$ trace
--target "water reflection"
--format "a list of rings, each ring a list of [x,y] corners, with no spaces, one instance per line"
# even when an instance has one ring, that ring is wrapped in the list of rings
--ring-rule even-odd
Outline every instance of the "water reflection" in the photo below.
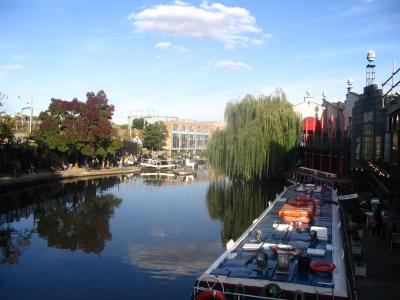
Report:
[[[42,210],[38,212],[37,231],[39,236],[47,240],[48,246],[63,249],[68,249],[72,251],[80,249],[87,253],[94,253],[98,254],[102,252],[106,241],[111,240],[112,236],[109,227],[109,219],[114,213],[114,209],[120,205],[122,200],[117,198],[110,194],[86,197],[81,194],[79,201],[59,203],[47,210]]]
[[[198,173],[196,173],[192,175],[178,175],[173,173],[153,172],[144,172],[140,174],[140,176],[141,180],[146,183],[146,184],[151,185],[159,186],[167,184],[174,184],[189,183],[194,181],[198,181],[196,177]]]
[[[16,264],[19,256],[21,255],[22,249],[26,248],[30,245],[31,237],[32,239],[33,230],[25,229],[27,230],[16,230],[13,228],[8,226],[0,229],[0,251],[1,249],[0,263],[5,264]]]
[[[4,264],[16,264],[24,248],[29,246],[33,234],[37,233],[43,239],[47,240],[48,246],[74,251],[80,249],[87,253],[94,253],[98,254],[102,252],[106,241],[111,240],[112,236],[109,227],[109,219],[114,213],[114,209],[120,205],[122,200],[104,192],[111,187],[120,182],[119,178],[114,177],[68,183],[68,182],[59,183],[3,198],[0,202],[0,247],[1,253],[0,262]]]
[[[284,182],[280,181],[272,181],[265,185],[259,184],[249,183],[238,181],[233,182],[226,180],[218,180],[210,183],[207,193],[207,205],[210,217],[217,220],[221,220],[221,240],[223,245],[231,239],[236,240],[261,213],[266,208],[269,201],[275,199],[276,194],[282,191]]]
[[[218,243],[181,242],[173,243],[170,242],[151,245],[130,245],[128,251],[128,262],[135,266],[146,270],[154,278],[161,278],[170,280],[174,280],[180,276],[187,276],[200,274],[207,269],[210,264],[216,257],[216,253],[219,253],[221,248]]]
[[[168,183],[172,183],[176,181],[176,175],[173,173],[152,172],[151,172],[144,172],[140,174],[140,179],[141,177],[142,181],[149,185],[161,186],[162,185]]]

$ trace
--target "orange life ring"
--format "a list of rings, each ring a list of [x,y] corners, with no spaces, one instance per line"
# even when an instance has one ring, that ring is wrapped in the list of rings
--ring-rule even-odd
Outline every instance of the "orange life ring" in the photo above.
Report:
[[[310,267],[313,271],[322,272],[330,272],[336,269],[336,268],[335,264],[326,262],[318,262],[316,263],[312,263],[311,262]]]
[[[217,300],[227,300],[227,299],[224,294],[213,290],[206,290],[197,295],[195,299],[198,300],[216,299]]]

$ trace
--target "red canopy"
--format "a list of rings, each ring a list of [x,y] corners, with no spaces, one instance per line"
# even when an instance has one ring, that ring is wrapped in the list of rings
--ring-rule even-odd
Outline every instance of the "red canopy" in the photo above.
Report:
[[[319,120],[313,117],[306,117],[303,121],[303,130],[307,132],[311,131],[312,132],[318,131],[321,127],[321,124]]]

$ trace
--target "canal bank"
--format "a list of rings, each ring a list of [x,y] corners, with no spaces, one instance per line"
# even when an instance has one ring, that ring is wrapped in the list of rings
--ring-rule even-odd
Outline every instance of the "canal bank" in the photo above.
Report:
[[[127,174],[140,173],[140,168],[135,166],[131,167],[121,168],[116,167],[96,170],[89,170],[82,168],[74,168],[63,171],[40,171],[34,174],[25,174],[18,177],[10,176],[0,176],[0,193],[3,195],[12,192],[20,191],[20,190],[32,187],[36,185],[51,181],[59,180],[82,177],[92,177],[105,176]]]

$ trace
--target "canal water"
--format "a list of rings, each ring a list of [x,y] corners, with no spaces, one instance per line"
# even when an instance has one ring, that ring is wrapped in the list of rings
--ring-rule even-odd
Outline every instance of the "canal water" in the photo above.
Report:
[[[170,176],[134,175],[59,182],[10,195],[0,196],[0,300],[35,299],[189,299],[194,281],[224,250],[225,243],[230,239],[236,239],[265,208],[269,200],[273,200],[283,188],[284,182],[271,182],[262,186],[224,180],[210,181],[205,172],[200,172],[197,177],[179,178]]]

